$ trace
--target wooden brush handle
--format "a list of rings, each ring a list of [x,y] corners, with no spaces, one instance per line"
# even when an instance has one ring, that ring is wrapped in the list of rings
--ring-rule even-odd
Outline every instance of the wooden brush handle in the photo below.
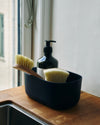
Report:
[[[34,71],[22,66],[23,65],[17,65],[17,64],[12,67],[19,70],[20,70],[34,76],[39,78],[42,79],[44,79]]]

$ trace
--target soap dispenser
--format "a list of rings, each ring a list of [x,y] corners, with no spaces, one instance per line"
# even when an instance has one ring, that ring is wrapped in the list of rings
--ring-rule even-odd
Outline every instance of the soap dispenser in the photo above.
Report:
[[[57,68],[58,67],[58,63],[57,59],[55,59],[52,55],[52,47],[50,45],[51,42],[55,42],[57,41],[49,40],[45,40],[46,44],[46,46],[44,48],[44,56],[38,59],[37,64],[37,73],[43,77],[44,79],[43,69],[53,68]]]

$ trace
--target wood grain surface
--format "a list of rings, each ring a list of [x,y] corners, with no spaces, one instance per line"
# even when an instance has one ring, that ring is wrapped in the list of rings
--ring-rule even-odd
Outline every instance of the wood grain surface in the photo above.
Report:
[[[26,92],[25,94],[25,90],[24,86],[20,86],[22,87],[19,87],[2,91],[0,91],[0,103],[4,102],[5,101],[10,101],[24,109],[37,116],[41,119],[48,123],[50,125],[100,125],[100,98],[84,92],[81,93],[81,95],[79,103],[74,107],[68,110],[54,110],[33,100],[27,96]]]

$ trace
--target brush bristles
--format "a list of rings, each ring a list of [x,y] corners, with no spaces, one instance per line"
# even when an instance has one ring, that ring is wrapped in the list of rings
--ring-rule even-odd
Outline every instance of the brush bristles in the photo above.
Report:
[[[16,64],[23,66],[29,69],[32,69],[34,65],[33,59],[32,61],[30,58],[29,58],[22,55],[16,55],[15,60],[16,60]]]

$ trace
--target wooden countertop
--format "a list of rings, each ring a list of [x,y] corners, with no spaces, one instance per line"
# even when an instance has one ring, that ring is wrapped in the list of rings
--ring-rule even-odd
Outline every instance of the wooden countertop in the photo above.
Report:
[[[20,86],[22,87],[19,87],[11,89],[0,91],[0,103],[4,101],[11,101],[17,105],[18,105],[27,110],[31,113],[36,115],[37,116],[41,119],[50,124],[51,125],[100,125],[100,98],[84,92],[81,93],[81,95],[79,103],[74,107],[68,110],[54,110],[39,103],[29,98],[25,92],[25,90],[24,86]]]

